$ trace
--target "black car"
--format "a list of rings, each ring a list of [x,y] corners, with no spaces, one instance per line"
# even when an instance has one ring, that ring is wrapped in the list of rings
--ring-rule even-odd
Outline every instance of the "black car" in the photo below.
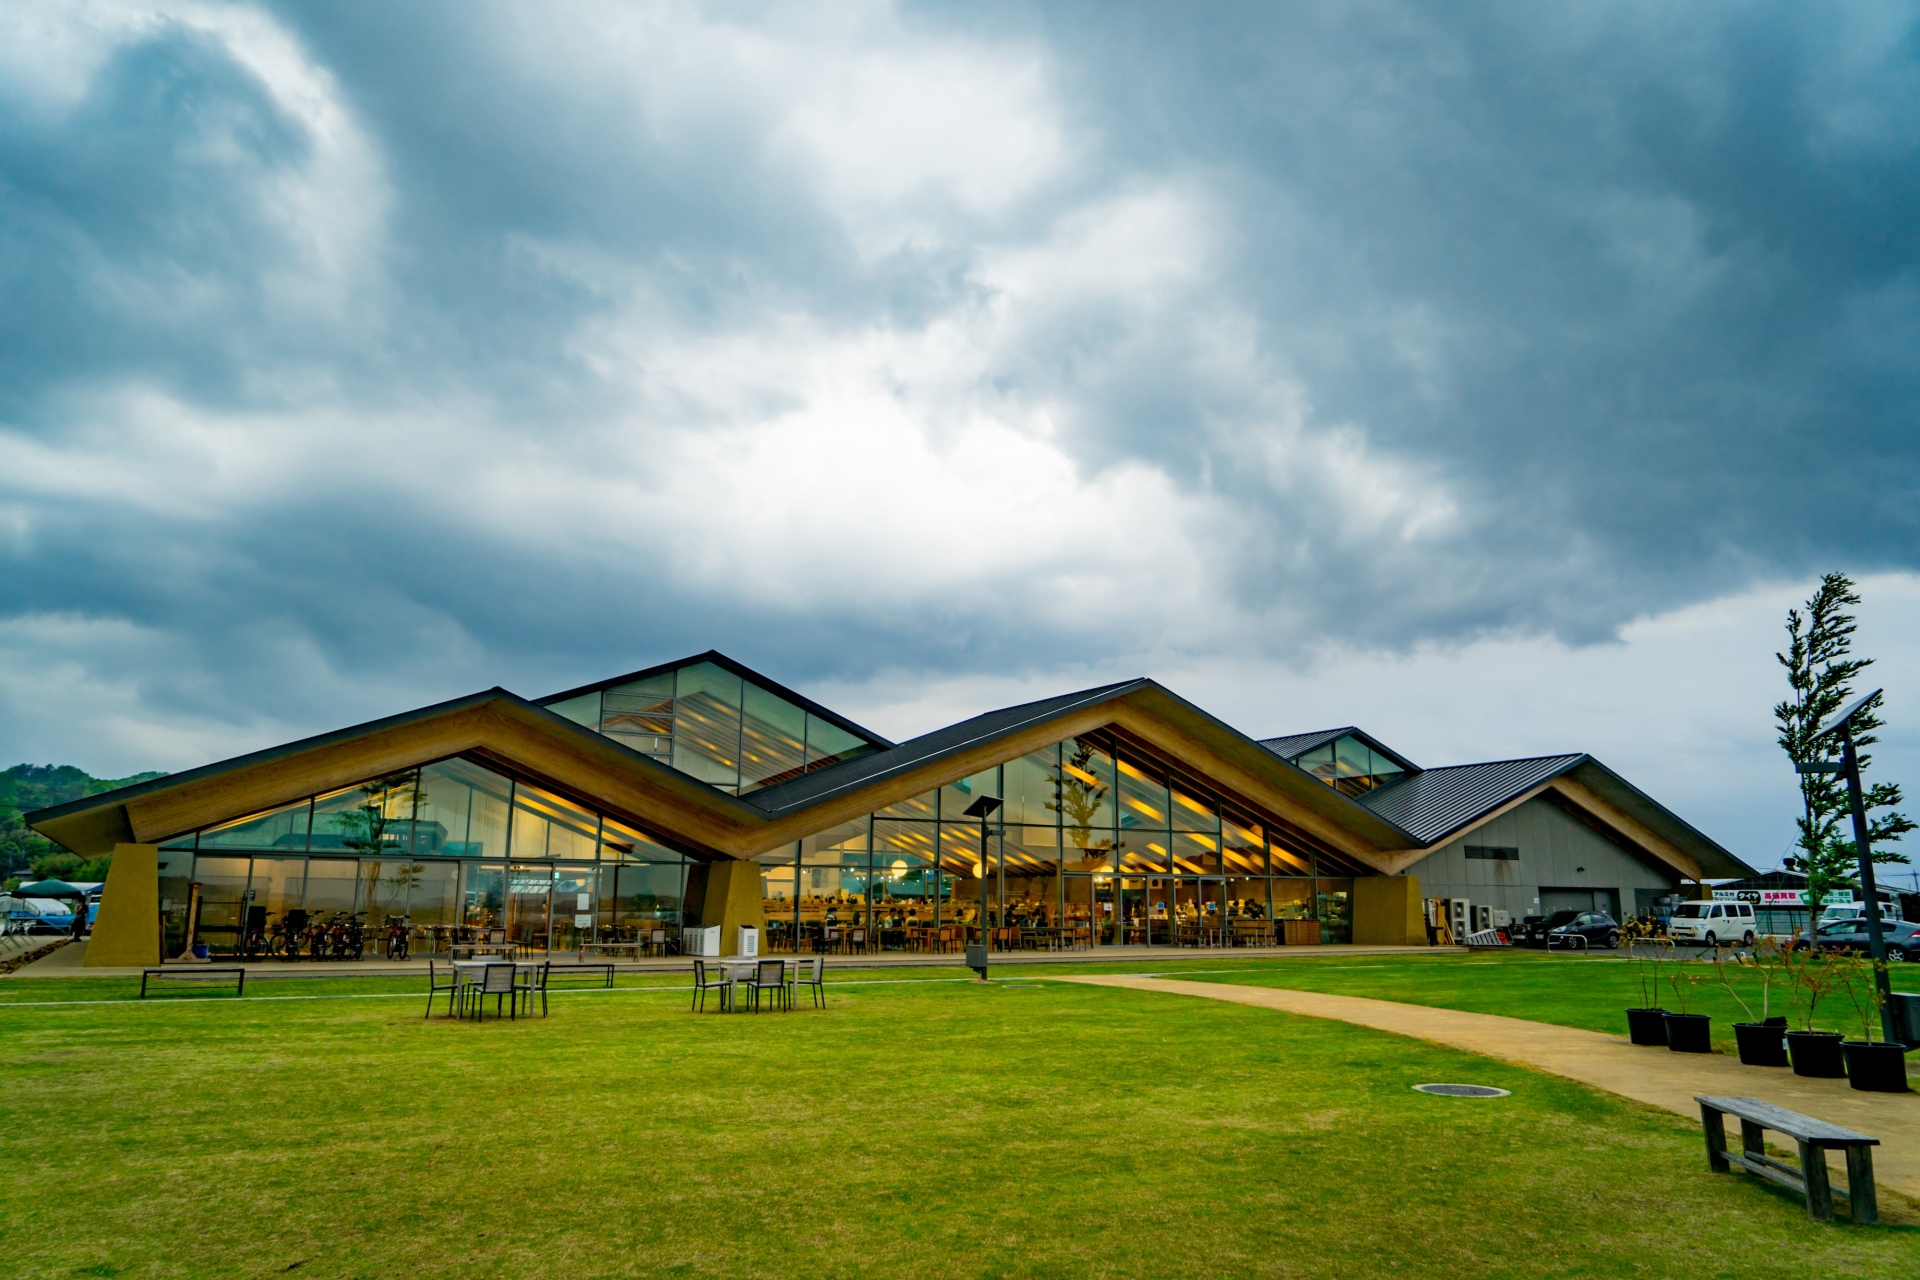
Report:
[[[1864,954],[1870,952],[1865,916],[1827,922],[1819,927],[1817,940],[1820,950]],[[1920,923],[1882,920],[1882,934],[1888,962],[1901,962],[1920,957]],[[1800,949],[1807,949],[1803,941]]]
[[[1578,946],[1572,940],[1578,938],[1585,939],[1585,949],[1614,949],[1619,945],[1621,934],[1619,924],[1607,912],[1591,911],[1583,912],[1564,911],[1555,913],[1547,918],[1547,941],[1550,949]],[[1554,924],[1563,917],[1567,917],[1563,923]]]

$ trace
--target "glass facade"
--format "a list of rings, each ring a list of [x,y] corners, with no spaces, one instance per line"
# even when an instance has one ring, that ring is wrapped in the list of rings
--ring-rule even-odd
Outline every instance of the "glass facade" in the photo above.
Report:
[[[1351,879],[1366,870],[1309,840],[1283,820],[1183,772],[1149,749],[1112,730],[1087,733],[950,782],[759,856],[768,952],[952,950],[983,939],[998,950],[1274,942],[1282,932],[1342,941],[1351,935]],[[617,818],[476,760],[456,756],[169,839],[162,888],[170,949],[193,939],[230,954],[295,927],[358,917],[374,954],[393,931],[405,930],[413,954],[435,953],[494,932],[534,953],[620,941],[666,952],[700,908],[706,863]],[[554,705],[722,789],[750,789],[804,770],[858,739],[819,737],[810,714],[714,664],[701,663]],[[986,794],[1004,802],[985,828],[965,811]]]
[[[1350,797],[1396,780],[1405,772],[1403,768],[1351,735],[1346,735],[1303,754],[1294,761],[1297,766]]]
[[[360,917],[369,955],[381,951],[390,928],[406,929],[413,954],[440,952],[494,929],[531,951],[571,950],[583,943],[626,941],[661,947],[676,940],[689,884],[702,864],[639,830],[539,786],[507,776],[472,760],[454,757],[163,841],[162,906],[168,955],[177,955],[192,937],[220,954],[244,950],[250,929],[264,940],[266,951],[291,928]]]
[[[700,662],[577,695],[547,705],[547,709],[601,733],[668,766],[731,794],[746,794],[875,751],[880,747],[825,717],[804,708],[713,662]]]
[[[1362,869],[1299,838],[1283,823],[1178,772],[1145,748],[1098,732],[1080,736],[939,787],[760,857],[769,950],[951,950],[985,935],[998,950],[1117,945],[1216,945],[1275,941],[1275,918],[1321,919],[1329,937],[1345,926],[1351,877]],[[981,851],[981,822],[963,813],[983,793],[1002,798]]]

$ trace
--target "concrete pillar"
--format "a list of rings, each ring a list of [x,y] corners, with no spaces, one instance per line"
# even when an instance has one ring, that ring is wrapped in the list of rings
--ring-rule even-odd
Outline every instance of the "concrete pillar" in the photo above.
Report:
[[[1381,945],[1423,945],[1427,942],[1419,877],[1413,875],[1356,877],[1353,882],[1352,909],[1352,941],[1356,944]]]
[[[158,885],[158,848],[154,844],[116,844],[84,962],[84,966],[154,966],[161,962],[161,932]]]
[[[720,944],[723,955],[737,954],[738,940],[737,929],[744,925],[761,930],[763,946],[765,938],[764,900],[760,865],[754,862],[723,859],[710,864],[700,924],[707,927],[717,925],[721,927]]]

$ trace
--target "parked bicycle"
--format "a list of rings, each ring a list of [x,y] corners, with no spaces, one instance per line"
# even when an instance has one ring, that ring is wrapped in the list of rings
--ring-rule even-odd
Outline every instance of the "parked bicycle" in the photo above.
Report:
[[[386,959],[408,959],[410,948],[410,925],[407,917],[388,915],[385,922],[386,928],[384,951]]]

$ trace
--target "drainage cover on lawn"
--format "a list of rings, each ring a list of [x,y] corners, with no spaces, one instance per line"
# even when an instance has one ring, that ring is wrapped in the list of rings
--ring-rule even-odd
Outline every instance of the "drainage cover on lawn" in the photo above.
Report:
[[[1437,1083],[1412,1086],[1417,1091],[1430,1094],[1452,1097],[1475,1098],[1486,1098],[1510,1096],[1510,1091],[1486,1086],[1464,1084]]]

